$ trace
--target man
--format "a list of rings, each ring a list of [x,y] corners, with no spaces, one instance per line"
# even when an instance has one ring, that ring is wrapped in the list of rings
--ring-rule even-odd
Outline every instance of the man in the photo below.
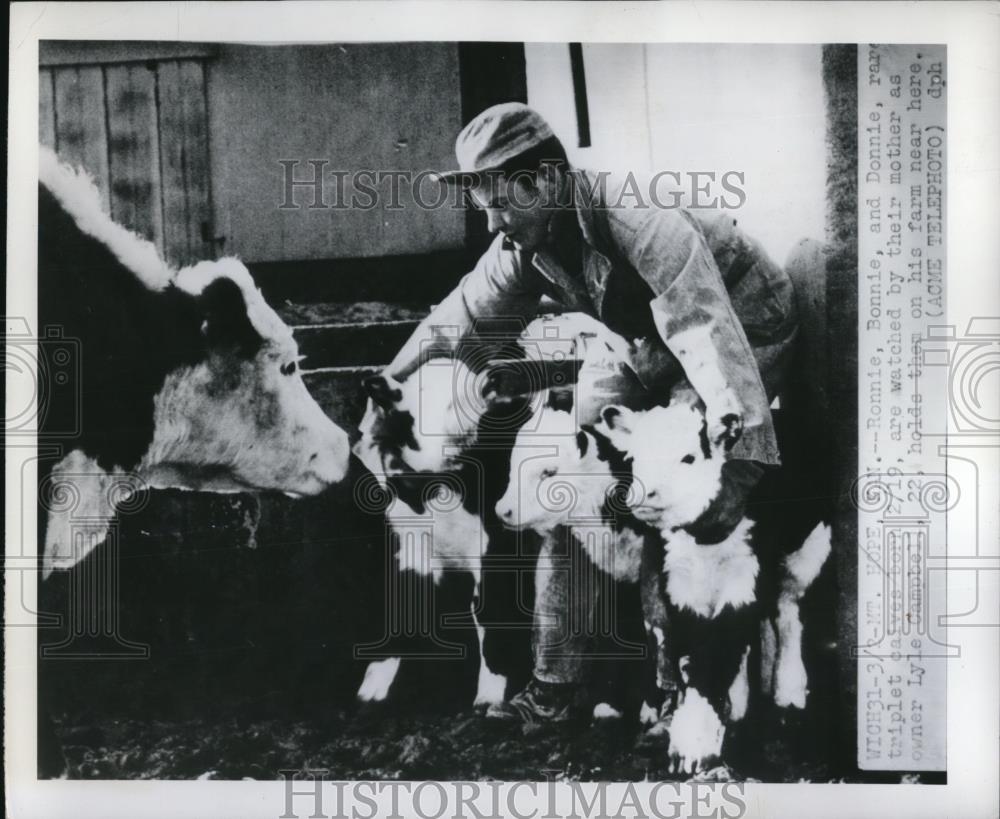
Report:
[[[604,403],[623,403],[637,407],[666,403],[673,393],[693,389],[705,405],[711,435],[728,435],[733,444],[725,472],[725,503],[712,505],[712,519],[705,521],[704,543],[720,541],[743,515],[744,500],[767,466],[779,461],[769,407],[782,382],[796,328],[792,286],[785,274],[723,214],[696,215],[681,209],[639,205],[634,198],[620,197],[615,181],[569,167],[563,147],[539,113],[520,103],[505,103],[484,111],[465,127],[455,141],[459,170],[440,176],[443,183],[462,185],[486,215],[489,230],[497,236],[475,267],[420,325],[387,369],[387,374],[402,381],[431,357],[458,354],[460,344],[474,334],[476,321],[511,319],[531,320],[543,295],[553,298],[568,309],[588,313],[636,345],[631,368],[590,384],[590,401],[579,411],[581,422],[590,422]],[[537,573],[533,647],[535,654],[534,679],[508,702],[490,709],[489,716],[534,722],[569,718],[577,699],[587,634],[567,632],[567,623],[587,621],[594,595],[571,587],[570,572],[553,570],[555,543],[543,545]],[[662,612],[649,614],[655,595],[643,593],[648,618],[665,626]],[[672,687],[670,676],[662,667],[661,686]],[[646,575],[659,577],[654,567]]]

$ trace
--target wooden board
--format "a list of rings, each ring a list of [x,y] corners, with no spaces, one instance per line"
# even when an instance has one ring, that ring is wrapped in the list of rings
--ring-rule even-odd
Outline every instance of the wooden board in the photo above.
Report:
[[[209,159],[209,139],[204,67],[202,61],[186,60],[180,63],[181,98],[183,103],[183,140],[185,155],[187,211],[186,227],[188,235],[189,262],[216,257],[212,242],[211,206],[210,202],[211,178]]]
[[[110,151],[111,215],[116,220],[155,242],[162,251],[164,245],[162,207],[160,192],[160,168],[154,71],[144,64],[111,65],[105,68]]]
[[[56,150],[55,123],[55,108],[53,82],[53,72],[49,70],[40,70],[39,75],[39,140],[41,144]]]
[[[93,177],[101,193],[103,204],[107,207],[110,201],[109,151],[104,100],[104,83],[101,67],[54,69],[54,117],[55,147],[61,158],[70,163],[85,168]]]
[[[204,239],[210,232],[208,141],[203,67],[197,60],[164,61],[157,66],[164,238],[164,251],[171,263],[180,266],[213,257],[212,244]]]
[[[216,51],[216,45],[209,43],[157,41],[81,40],[40,40],[39,45],[39,66],[49,66],[115,64],[130,62],[146,63],[153,60],[174,60],[186,58],[210,58]]]
[[[179,266],[186,264],[191,256],[187,224],[188,217],[185,154],[183,115],[180,81],[180,63],[176,61],[167,61],[157,65],[157,81],[159,108],[161,186],[163,213],[164,253],[170,263]]]

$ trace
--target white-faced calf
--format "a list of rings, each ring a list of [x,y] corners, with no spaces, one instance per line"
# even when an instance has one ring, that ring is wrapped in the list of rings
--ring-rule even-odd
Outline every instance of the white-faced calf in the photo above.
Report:
[[[496,503],[496,514],[504,525],[515,530],[530,529],[547,536],[560,526],[566,526],[595,565],[619,580],[637,581],[643,540],[642,527],[630,526],[624,497],[632,474],[620,454],[590,425],[579,426],[572,411],[543,406],[533,421],[520,431],[512,451],[510,477],[505,495]]]
[[[639,413],[620,407],[605,407],[598,429],[631,461],[635,484],[629,499],[635,516],[659,528],[664,540],[664,571],[670,618],[668,643],[684,687],[670,726],[671,766],[691,773],[720,755],[727,721],[736,722],[746,714],[749,690],[747,663],[751,647],[759,639],[761,615],[773,621],[777,631],[778,652],[774,668],[762,667],[761,679],[773,682],[773,697],[778,706],[806,707],[807,681],[801,654],[801,626],[797,602],[818,575],[830,552],[830,528],[817,520],[808,538],[781,542],[781,528],[743,516],[721,530],[711,522],[726,499],[725,453],[737,436],[726,429],[711,439],[703,412],[696,406],[679,403]],[[780,504],[760,504],[760,508],[770,507],[780,513]]]

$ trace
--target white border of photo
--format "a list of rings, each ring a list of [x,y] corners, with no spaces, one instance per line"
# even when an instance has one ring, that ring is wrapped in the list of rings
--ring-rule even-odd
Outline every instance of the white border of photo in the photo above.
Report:
[[[36,187],[38,116],[38,40],[43,39],[105,39],[266,42],[441,40],[497,40],[551,42],[945,43],[948,57],[948,323],[962,330],[973,316],[998,316],[1000,193],[1000,7],[995,3],[794,2],[579,3],[575,2],[344,2],[235,3],[17,3],[10,7],[7,313],[36,325]],[[747,816],[781,817],[996,816],[998,791],[998,644],[996,628],[954,628],[948,637],[961,651],[948,668],[948,784],[847,785],[843,784],[745,785]],[[279,816],[286,810],[283,782],[142,782],[36,781],[35,774],[36,636],[32,628],[6,628],[5,668],[7,814],[14,817],[128,817]],[[513,784],[501,786],[500,810],[542,817],[555,805],[557,816],[569,815],[572,791],[560,782],[551,795],[546,788],[521,788],[512,803],[505,796]],[[998,572],[983,572],[978,588],[962,571],[949,579],[948,608],[955,613],[997,604]],[[34,531],[34,521],[20,518],[22,472],[8,451],[5,524],[8,556],[21,554],[19,531]],[[949,544],[977,535],[988,548],[997,548],[997,508],[980,506],[980,520],[948,519]],[[33,605],[36,579],[33,572],[12,572],[8,562],[8,613],[22,602],[9,584],[24,578],[25,604]],[[1000,449],[992,447],[978,453],[979,478],[995,491]],[[700,810],[696,798],[715,786],[699,785],[688,798],[660,797],[661,810],[681,801],[677,816]],[[390,790],[372,795],[381,816],[390,814]],[[655,783],[638,783],[645,804]],[[608,805],[620,805],[624,786],[618,786]],[[333,815],[337,805],[331,798],[323,811]],[[734,803],[721,807],[735,817]],[[996,406],[983,412],[996,419]],[[721,804],[717,797],[701,806]]]

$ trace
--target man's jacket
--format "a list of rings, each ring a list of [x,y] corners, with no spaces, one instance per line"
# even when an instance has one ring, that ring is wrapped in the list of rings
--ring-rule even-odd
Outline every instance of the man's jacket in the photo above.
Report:
[[[686,376],[710,410],[721,389],[732,391],[743,417],[744,434],[731,456],[768,463],[780,462],[768,405],[780,387],[797,326],[792,285],[786,274],[723,213],[657,207],[648,202],[642,208],[630,194],[619,203],[621,187],[608,177],[601,185],[596,175],[576,169],[569,174],[574,205],[553,217],[549,244],[559,252],[520,253],[499,234],[473,270],[463,278],[458,290],[461,300],[449,299],[453,306],[440,323],[451,324],[509,316],[529,318],[535,314],[541,296],[548,295],[569,309],[589,313],[630,341],[644,339],[633,366],[642,384],[665,403],[671,388]]]

